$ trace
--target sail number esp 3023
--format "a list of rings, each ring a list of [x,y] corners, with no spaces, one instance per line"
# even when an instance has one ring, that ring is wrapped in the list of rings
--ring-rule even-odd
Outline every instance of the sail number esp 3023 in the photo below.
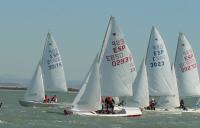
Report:
[[[152,60],[154,60],[150,63],[150,67],[153,67],[151,68],[156,67],[160,67],[165,65],[165,55],[164,50],[162,45],[161,44],[159,45],[154,45],[153,48],[153,55]]]

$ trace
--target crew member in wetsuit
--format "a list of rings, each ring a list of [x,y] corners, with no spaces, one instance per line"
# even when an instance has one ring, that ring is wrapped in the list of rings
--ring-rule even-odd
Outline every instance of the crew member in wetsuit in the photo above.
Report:
[[[156,103],[154,99],[153,98],[150,102],[150,105],[149,103],[150,110],[155,110],[155,107]]]
[[[57,96],[55,95],[51,98],[51,102],[57,103]]]
[[[114,108],[115,102],[111,96],[108,97],[107,96],[105,100],[106,108],[109,114],[109,108],[111,108],[111,113],[115,112],[114,111]]]
[[[46,94],[45,97],[45,98],[43,102],[45,103],[49,103],[49,98]]]
[[[183,99],[181,99],[180,102],[180,108],[184,109],[182,110],[187,110],[187,108],[185,107]]]

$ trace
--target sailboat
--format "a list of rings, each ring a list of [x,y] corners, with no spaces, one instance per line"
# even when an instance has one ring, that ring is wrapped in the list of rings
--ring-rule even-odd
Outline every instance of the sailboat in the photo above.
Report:
[[[149,98],[148,81],[146,69],[145,60],[144,58],[143,60],[140,67],[139,71],[133,84],[133,96],[128,97],[127,100],[126,106],[132,107],[132,106],[141,108],[142,109],[148,106],[149,106]]]
[[[73,112],[73,114],[90,116],[109,117],[129,117],[142,115],[139,109],[134,109],[136,108],[131,109],[129,108],[125,110],[124,108],[118,108],[115,110],[115,114],[109,114],[101,113],[102,109],[101,90],[100,80],[99,67],[98,55],[97,55],[91,67],[82,84],[82,88],[81,89],[75,98],[73,102],[73,109],[72,107],[69,111]]]
[[[200,97],[200,87],[199,76],[198,72],[197,63],[194,54],[193,50],[189,42],[186,38],[183,33],[179,33],[178,43],[177,46],[175,60],[175,68],[177,79],[179,94],[180,98],[185,100],[186,102],[186,99],[195,98],[196,98]],[[194,106],[195,102],[191,105],[190,105],[186,103],[187,106]]]
[[[65,92],[67,91],[67,87],[65,77],[62,61],[57,45],[50,33],[48,33],[47,36],[45,44],[43,53],[42,58],[39,63],[37,67],[36,72],[33,77],[31,85],[28,88],[23,101],[19,101],[21,105],[26,106],[36,106],[40,107],[45,106],[65,106],[64,103],[43,103],[44,98],[45,96],[45,92]],[[39,100],[38,97],[38,96],[40,96]],[[37,96],[33,96],[36,95],[37,93]]]
[[[96,116],[120,117],[126,117],[139,116],[142,114],[139,108],[133,107],[132,108],[115,106],[114,113],[116,114],[109,114],[98,112],[99,109],[101,112],[102,106],[101,101],[101,97],[111,96],[115,97],[124,96],[128,96],[132,95],[132,83],[135,77],[136,72],[131,53],[126,43],[123,35],[116,22],[114,17],[111,17],[108,25],[106,33],[100,53],[97,55],[95,60],[92,65],[89,72],[86,77],[82,87],[79,93],[76,97],[73,103],[74,107],[70,110],[74,113],[81,115]]]
[[[156,27],[152,27],[151,33],[147,50],[146,59],[146,64],[148,79],[149,93],[150,97],[152,97],[158,100],[159,100],[160,97],[165,96],[174,96],[175,94],[173,86],[173,80],[170,63],[166,47],[165,46],[164,42]]]
[[[23,100],[19,100],[19,103],[23,106],[35,106],[39,107],[54,106],[58,106],[58,104],[56,103],[43,103],[43,102],[45,95],[43,80],[41,66],[41,62],[39,62],[36,69],[31,81],[31,85],[29,85],[26,92],[24,96],[24,99]]]

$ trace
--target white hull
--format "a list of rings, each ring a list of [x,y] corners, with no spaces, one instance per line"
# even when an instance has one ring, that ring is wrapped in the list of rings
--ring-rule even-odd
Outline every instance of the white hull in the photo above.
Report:
[[[187,108],[187,110],[179,109],[181,108],[171,109],[167,109],[169,110],[157,108],[156,110],[143,110],[144,113],[154,113],[169,114],[185,114],[189,113],[187,114],[192,113],[200,113],[200,107],[199,109],[197,108],[198,109]]]
[[[124,111],[123,113],[107,114],[101,114],[94,111],[83,111],[75,109],[71,109],[71,110],[73,113],[73,114],[77,115],[86,116],[90,116],[105,117],[134,117],[141,116],[142,114],[141,110],[139,108],[129,107],[115,107],[115,110],[114,111],[124,110]]]
[[[157,108],[154,110],[148,110],[144,109],[143,112],[148,113],[157,113],[170,114],[181,114],[183,110],[179,109],[167,109]]]
[[[27,107],[57,107],[62,105],[58,103],[47,103],[32,101],[27,101],[19,100],[20,105]]]
[[[194,109],[188,108],[190,109],[184,110],[182,110],[183,115],[185,113],[200,113],[200,108]]]

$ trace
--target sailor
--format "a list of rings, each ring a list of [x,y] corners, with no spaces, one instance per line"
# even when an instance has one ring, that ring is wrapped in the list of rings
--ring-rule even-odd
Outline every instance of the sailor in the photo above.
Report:
[[[64,115],[72,115],[73,113],[74,112],[64,109]]]
[[[2,106],[3,102],[0,102],[0,109]]]
[[[50,102],[49,101],[49,98],[46,94],[45,97],[45,98],[43,102],[46,103]]]
[[[51,102],[53,102],[57,103],[57,96],[55,95],[51,98]]]
[[[114,108],[115,102],[111,96],[107,97],[106,97],[105,101],[106,107],[108,111],[109,114],[109,111],[110,113],[109,108],[111,108],[111,112],[112,114],[114,112]]]
[[[151,110],[155,110],[155,107],[156,103],[154,98],[151,99],[153,100],[151,100],[149,105],[150,109]]]
[[[182,110],[187,110],[187,109],[184,104],[184,100],[182,98],[180,101],[180,108],[184,109]]]

